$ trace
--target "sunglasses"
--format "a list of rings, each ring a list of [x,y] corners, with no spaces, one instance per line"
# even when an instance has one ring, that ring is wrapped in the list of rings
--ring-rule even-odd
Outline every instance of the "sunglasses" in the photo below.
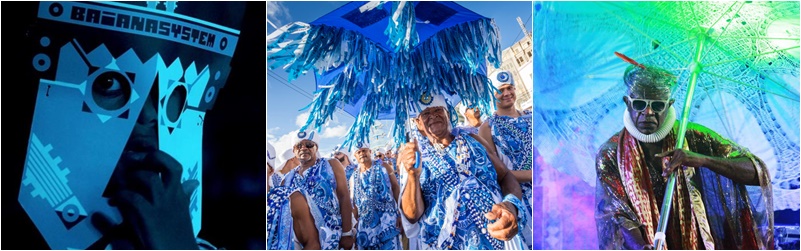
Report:
[[[314,147],[316,147],[316,143],[312,142],[305,142],[305,144],[302,143],[304,142],[301,142],[297,144],[293,148],[297,150],[302,148],[301,147],[301,146],[305,146],[306,148],[311,149]]]
[[[660,100],[640,99],[636,99],[628,97],[631,103],[632,108],[636,111],[644,111],[647,107],[651,107],[654,112],[662,112],[667,108],[669,100]]]

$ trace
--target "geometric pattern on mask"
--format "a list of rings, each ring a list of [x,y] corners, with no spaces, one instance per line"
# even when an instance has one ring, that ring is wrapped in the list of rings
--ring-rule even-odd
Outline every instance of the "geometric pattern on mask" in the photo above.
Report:
[[[203,95],[210,78],[210,71],[208,66],[203,67],[199,72],[194,61],[185,69],[182,68],[181,58],[177,58],[173,63],[167,66],[159,62],[159,100],[158,104],[159,114],[159,126],[167,126],[170,134],[176,128],[181,128],[183,115],[187,109],[195,108],[196,111],[202,99],[206,98]],[[168,117],[168,113],[175,113],[175,111],[169,111],[170,107],[168,105],[172,100],[172,94],[180,88],[183,88],[186,92],[185,100],[183,101],[182,109],[173,121]],[[197,124],[202,124],[202,116]]]
[[[83,48],[78,43],[76,39],[72,42],[63,46],[59,54],[60,61],[58,65],[56,79],[52,80],[40,79],[42,84],[78,89],[85,96],[82,106],[84,112],[94,113],[103,124],[113,117],[127,119],[130,115],[129,105],[136,101],[140,98],[140,94],[132,85],[129,101],[122,107],[110,111],[102,108],[95,103],[91,91],[93,83],[100,75],[109,72],[114,72],[127,79],[128,83],[133,83],[137,74],[128,70],[135,69],[139,69],[143,67],[136,54],[131,49],[116,59],[111,55],[105,45],[100,45],[89,53],[85,53]],[[87,76],[77,76],[81,72],[87,72]]]
[[[67,175],[71,172],[66,168],[62,169],[58,166],[62,161],[60,157],[54,157],[50,155],[50,151],[54,148],[51,144],[43,145],[35,134],[31,134],[32,137],[25,166],[25,171],[22,183],[25,187],[31,185],[33,189],[30,194],[33,197],[39,197],[47,201],[49,205],[53,208],[67,229],[71,228],[88,216],[80,202],[73,194],[72,190],[68,185]]]
[[[162,60],[158,60],[157,64],[158,79],[153,88],[158,88],[157,110],[159,149],[171,155],[180,163],[183,168],[181,181],[196,180],[201,184],[191,195],[189,209],[195,235],[199,233],[202,223],[201,219],[202,211],[202,150],[203,120],[205,116],[205,111],[198,108],[202,100],[206,99],[204,92],[210,79],[209,66],[204,66],[199,72],[194,61],[184,69],[181,58],[177,58],[168,65]],[[173,93],[181,89],[186,90],[184,100],[176,99]],[[171,105],[171,102],[180,102],[180,110],[176,110],[176,106]]]

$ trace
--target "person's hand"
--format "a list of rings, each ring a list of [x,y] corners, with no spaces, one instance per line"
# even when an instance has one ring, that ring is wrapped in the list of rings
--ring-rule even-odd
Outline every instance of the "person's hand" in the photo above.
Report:
[[[485,217],[490,220],[496,220],[495,222],[487,225],[488,232],[492,237],[503,241],[507,241],[513,238],[518,232],[517,209],[511,202],[502,202],[497,204],[493,205],[491,211],[485,214]]]
[[[353,236],[344,236],[340,238],[339,244],[340,248],[347,250],[349,250],[353,249],[353,247],[355,240]]]
[[[398,159],[398,163],[404,167],[408,174],[410,178],[419,178],[420,174],[420,168],[414,168],[416,160],[415,154],[418,150],[418,146],[416,141],[410,142],[405,144],[402,149],[399,153]]]
[[[707,156],[690,151],[682,149],[675,149],[673,150],[657,154],[654,156],[660,158],[668,156],[671,156],[669,164],[663,166],[663,171],[662,176],[666,177],[673,172],[680,166],[699,167],[703,166],[706,161],[708,157]]]
[[[117,187],[111,196],[109,203],[119,209],[123,219],[123,223],[117,226],[109,226],[109,221],[101,215],[93,215],[93,222],[99,230],[115,229],[108,234],[119,234],[108,238],[121,238],[128,239],[136,248],[151,249],[164,249],[181,250],[198,248],[194,237],[189,208],[190,196],[200,184],[197,180],[188,180],[181,183],[182,168],[179,162],[164,152],[158,150],[146,154],[143,160],[122,164],[114,177]]]

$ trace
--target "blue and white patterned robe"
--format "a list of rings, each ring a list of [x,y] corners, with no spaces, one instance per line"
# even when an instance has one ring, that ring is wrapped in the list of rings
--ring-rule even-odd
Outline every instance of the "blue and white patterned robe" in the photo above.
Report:
[[[298,167],[287,173],[284,179],[285,186],[291,189],[298,190],[305,196],[318,231],[321,249],[326,250],[338,249],[342,231],[342,220],[338,198],[336,192],[336,182],[332,168],[326,158],[318,158],[315,164],[306,170],[304,174],[300,176]]]
[[[402,249],[399,239],[400,231],[397,226],[397,221],[399,214],[391,187],[390,179],[385,168],[381,165],[381,161],[374,161],[372,166],[364,172],[357,171],[351,176],[350,183],[351,198],[359,214],[359,222],[356,237],[356,244],[358,249],[365,250],[393,250]]]
[[[494,115],[488,119],[489,126],[491,130],[494,143],[499,152],[510,158],[512,165],[508,167],[511,170],[532,170],[533,161],[532,114],[528,111],[524,111],[522,115],[516,118],[505,116]],[[521,183],[521,187],[523,194],[523,201],[528,211],[528,215],[533,214],[532,199],[532,182]],[[533,249],[533,220],[529,220],[526,225],[521,231],[529,249]]]
[[[484,147],[480,143],[465,132],[458,131],[453,142],[441,152],[437,151],[426,138],[421,136],[416,130],[412,130],[418,140],[422,154],[421,161],[422,172],[420,178],[420,182],[426,207],[420,221],[420,232],[419,237],[424,249],[475,249],[486,250],[512,248],[519,248],[519,235],[514,240],[505,242],[491,237],[486,228],[490,222],[484,217],[485,213],[490,212],[493,205],[501,201],[501,190],[497,180],[497,175]]]
[[[276,187],[271,187],[267,195],[267,250],[290,250],[294,249],[293,240],[294,233],[291,214],[290,201],[289,197],[294,192],[289,187],[283,186]]]
[[[351,177],[354,172],[358,169],[358,165],[354,163],[351,163],[351,164],[345,167],[345,172],[347,181],[348,179],[349,181]]]

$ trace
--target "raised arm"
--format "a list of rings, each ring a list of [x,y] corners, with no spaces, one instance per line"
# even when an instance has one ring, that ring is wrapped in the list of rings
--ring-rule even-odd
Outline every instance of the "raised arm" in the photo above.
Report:
[[[389,177],[389,179],[392,191],[393,197],[398,202],[400,190],[399,185],[397,180],[394,174],[395,170],[386,162],[383,162],[382,165],[385,169],[387,174]]]
[[[691,123],[687,132],[688,142],[705,142],[703,147],[699,146],[690,145],[690,149],[694,149],[694,151],[679,149],[661,153],[654,155],[657,157],[663,157],[670,156],[670,164],[663,168],[663,177],[674,171],[681,165],[700,168],[704,167],[716,173],[728,178],[737,183],[748,185],[760,185],[760,179],[757,170],[760,160],[748,152],[748,150],[725,138],[713,131],[699,124]],[[688,140],[692,138],[699,140]]]
[[[671,156],[670,164],[663,169],[663,176],[667,176],[671,172],[675,170],[682,165],[693,167],[706,167],[712,171],[728,178],[735,182],[746,185],[759,185],[759,179],[756,172],[756,168],[749,157],[730,158],[712,157],[682,149],[674,149],[674,150],[654,155],[660,157]]]
[[[423,214],[425,207],[420,182],[420,168],[414,168],[415,161],[415,153],[417,150],[417,142],[413,143],[406,143],[401,152],[398,159],[399,166],[405,169],[408,175],[403,195],[400,203],[401,213],[413,224],[417,222]]]

